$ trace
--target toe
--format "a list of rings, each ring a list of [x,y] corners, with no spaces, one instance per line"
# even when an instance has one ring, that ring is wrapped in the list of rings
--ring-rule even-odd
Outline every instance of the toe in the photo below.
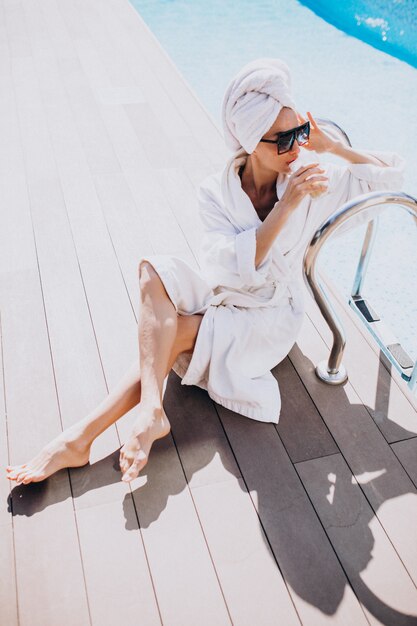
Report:
[[[140,460],[135,460],[135,461],[124,475],[122,478],[123,481],[127,482],[132,480],[138,476],[140,471],[146,463],[146,460],[142,459]]]
[[[123,475],[121,480],[124,482],[129,482],[135,478],[131,470],[129,470]]]
[[[10,466],[12,465],[7,466],[6,470],[9,472],[11,472],[23,469],[25,466],[26,468],[26,464],[21,464],[23,465],[18,465]]]
[[[24,476],[29,473],[28,470],[20,470],[16,475],[16,480],[17,482],[21,482]]]
[[[132,480],[138,475],[138,472],[134,463],[122,477],[122,481],[127,482],[131,481]]]
[[[9,480],[16,480],[16,478],[18,474],[18,472],[16,471],[14,471],[7,475],[7,477]]]
[[[127,472],[132,465],[135,459],[134,455],[131,451],[127,453],[123,453],[121,457],[121,461],[120,466],[123,474]]]
[[[122,458],[121,456],[119,463],[122,473],[125,473],[127,470],[129,466],[127,459],[123,456]]]

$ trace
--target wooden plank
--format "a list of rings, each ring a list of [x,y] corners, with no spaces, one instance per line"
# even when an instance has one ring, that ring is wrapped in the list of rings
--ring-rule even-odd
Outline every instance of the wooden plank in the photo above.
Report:
[[[107,225],[125,284],[134,310],[138,320],[139,298],[138,262],[141,255],[149,255],[155,253],[143,225],[140,214],[123,174],[114,175],[98,176],[94,178],[96,190]]]
[[[273,369],[273,373],[279,383],[281,395],[281,413],[277,430],[289,456],[293,463],[335,453],[338,449],[318,411],[304,387],[296,371],[288,357],[287,357]]]
[[[89,623],[88,608],[76,527],[67,472],[61,472],[46,484],[40,485],[13,487],[12,502],[14,519],[17,581],[21,624],[40,625],[58,622],[62,624]],[[6,289],[7,299],[2,296],[2,321],[4,336],[5,381],[8,407],[10,458],[12,464],[21,463],[31,458],[47,440],[57,435],[60,430],[59,415],[42,300],[37,270],[10,273],[7,280],[2,280],[2,289]],[[11,203],[13,218],[16,218],[17,206]],[[13,184],[12,194],[16,196],[16,188]],[[41,587],[38,583],[40,578],[43,582]]]
[[[302,624],[366,624],[367,621],[338,560],[279,437],[274,424],[256,422],[217,405],[220,418],[234,453],[243,478],[251,497],[279,568],[283,576]]]
[[[3,345],[1,314],[0,306],[0,457],[3,461],[1,469],[2,473],[0,480],[0,552],[1,556],[0,563],[0,623],[14,626],[18,624],[18,615],[16,581],[15,560],[12,513],[12,505],[10,495],[11,487],[10,482],[5,476],[4,465],[9,462],[8,442],[6,400],[4,390]]]
[[[233,623],[237,625],[249,625],[254,623],[265,626],[278,622],[292,625],[300,622],[270,548],[267,537],[259,525],[259,519],[248,496],[244,482],[241,478],[236,484],[228,481],[193,488],[193,498],[204,527],[204,532],[211,551]],[[212,514],[216,509],[222,512],[217,515]]]
[[[383,526],[414,582],[417,583],[417,544],[415,540],[415,530],[417,523],[417,504],[416,489],[356,393],[349,381],[343,386],[330,386],[319,380],[314,373],[315,364],[326,358],[328,351],[327,347],[316,331],[308,316],[306,316],[296,343],[289,355],[311,397],[319,410],[355,478],[359,483],[376,515]]]
[[[18,4],[9,0],[4,2],[4,16],[8,38],[8,46],[10,58],[14,59],[30,57],[31,53],[30,46],[25,29],[24,23],[21,18],[20,8]]]
[[[156,591],[162,623],[175,624],[230,624],[230,618],[195,506],[186,481],[181,463],[170,435],[153,443],[150,459],[140,475],[132,483],[133,498],[138,515],[146,552]]]
[[[78,41],[74,41],[74,45],[77,51],[82,66],[87,76],[88,81],[97,101],[102,104],[119,104],[137,102],[144,102],[145,98],[141,88],[132,79],[129,72],[129,66],[121,63],[118,64],[117,71],[111,71],[112,67],[102,61],[102,57],[98,54],[93,45],[91,40],[86,38]],[[118,57],[114,57],[113,60],[118,60]]]
[[[152,598],[147,567],[151,569],[152,579],[154,566],[152,559],[144,558],[148,550],[146,534],[143,543],[126,536],[138,533],[131,501],[125,493],[123,516],[119,505],[120,497],[128,487],[120,482],[120,474],[116,465],[118,454],[108,454],[110,446],[113,451],[116,443],[107,437],[107,449],[101,436],[100,443],[95,444],[95,450],[109,455],[92,466],[72,472],[73,487],[92,619],[97,623],[111,623],[122,614],[131,619],[141,604],[147,603],[152,620],[157,620],[156,605]],[[52,125],[51,136],[55,150],[63,193],[91,316],[103,366],[108,382],[115,382],[121,374],[121,364],[129,365],[137,348],[137,328],[113,249],[106,223],[94,190],[92,177],[85,170],[81,175],[78,165],[76,181],[62,152],[66,145],[59,139],[55,145],[56,126]],[[63,297],[58,284],[48,289],[58,271],[62,283],[70,286],[71,299],[77,302],[78,313],[77,328],[81,325],[80,315],[84,308],[72,265],[67,259],[76,257],[70,249],[69,231],[59,213],[63,213],[62,201],[56,196],[51,204],[43,200],[44,211],[54,206],[54,215],[50,215],[58,245],[52,252],[49,245],[48,255],[55,260],[51,266],[45,253],[41,266],[45,268],[45,290],[57,297],[55,306],[51,312],[52,349],[61,341],[55,358],[58,365],[62,360],[61,352],[66,351],[60,338],[64,331],[67,308],[58,307]],[[192,610],[193,619],[189,621],[194,624],[202,607],[212,607],[208,615],[222,620],[225,613],[224,603],[188,492],[180,503],[181,524],[188,525],[183,552],[193,538],[196,552],[201,558],[192,561],[184,574],[185,586],[189,587],[192,581],[202,589]],[[85,412],[87,399],[92,400],[94,394],[98,396],[98,387],[93,347],[89,342],[83,347],[78,341],[76,328],[71,328],[72,355],[82,354],[86,370],[80,371],[84,380],[75,382],[78,392],[78,407],[72,401],[72,410],[79,415]],[[106,543],[99,557],[91,545],[96,546],[98,517],[107,514],[113,540]],[[69,402],[72,387],[57,373],[63,408],[70,409]],[[117,594],[118,599],[104,615],[103,598],[110,590],[116,591],[124,584],[123,593]],[[173,614],[178,613],[177,598],[167,593],[165,610]],[[131,430],[132,412],[119,422],[124,439]],[[124,564],[124,577],[120,578],[119,567],[110,570],[103,567],[105,561],[119,563],[121,559]],[[46,253],[47,234],[46,230],[39,247]],[[157,589],[158,605],[165,593]],[[69,145],[74,152],[79,146],[72,141]],[[88,337],[87,318],[82,324]],[[169,557],[164,554],[164,565],[170,564]],[[76,133],[76,129],[70,125],[67,131]],[[175,447],[170,441],[172,453],[176,457]],[[159,537],[159,524],[155,523],[155,531]],[[45,89],[44,93],[51,97],[51,90]],[[157,501],[159,496],[155,493],[150,496]],[[167,487],[172,489],[172,482],[167,480]],[[44,75],[39,79],[42,86],[45,80]],[[174,567],[179,556],[175,553]],[[63,248],[66,254],[58,256]],[[135,557],[131,559],[133,546]],[[126,596],[132,599],[126,604]]]
[[[40,2],[36,0],[31,5],[36,6],[37,12],[42,18],[43,23],[47,33],[48,41],[48,45],[52,45],[55,57],[62,65],[63,73],[71,72],[75,62],[78,60],[74,46],[72,36],[74,29],[74,23],[71,24],[72,28],[71,34],[67,24],[65,23],[57,6],[55,0],[43,0]],[[77,18],[77,31],[76,38],[84,35],[82,22]],[[23,8],[25,12],[32,7],[27,7],[25,2]],[[62,0],[61,4],[66,0]]]
[[[58,393],[65,427],[74,423],[106,395],[106,388],[102,376],[102,357],[110,343],[103,338],[100,355],[95,342],[101,331],[117,343],[118,352],[114,344],[110,357],[114,368],[123,364],[125,370],[134,356],[132,337],[136,340],[136,326],[105,226],[95,196],[88,195],[92,185],[85,177],[72,181],[65,170],[60,175],[66,204],[64,204],[60,185],[49,176],[45,183],[29,177],[33,220],[39,258]],[[75,509],[83,552],[84,569],[93,623],[111,624],[122,614],[130,620],[134,619],[140,606],[145,605],[149,623],[159,623],[159,615],[146,559],[138,528],[132,527],[133,533],[127,533],[125,518],[119,506],[120,498],[130,490],[120,479],[120,472],[109,455],[90,473],[87,467],[71,471]],[[91,462],[121,445],[114,426],[93,444]],[[100,520],[103,510],[99,505],[107,505],[108,520],[113,522],[112,541],[103,542],[99,555],[90,549],[89,542],[96,546],[98,525],[104,528]],[[98,265],[106,274],[106,282],[113,287],[110,293],[93,285],[86,297],[84,289],[89,287],[88,278],[96,279],[98,285],[103,284],[103,276],[96,276]],[[117,569],[103,567],[103,562],[116,562],[119,558],[125,562],[125,577],[121,579]],[[39,95],[32,84],[31,102],[38,102],[38,126],[44,122]],[[103,598],[110,589],[118,590],[110,607],[103,604]],[[71,212],[74,203],[84,210],[82,218],[75,209],[70,226],[67,211]],[[52,147],[45,136],[42,152],[52,154]],[[40,84],[45,86],[51,75],[46,76],[41,72],[39,76]],[[106,316],[117,311],[119,322],[115,324]],[[119,374],[109,365],[107,376],[117,378]],[[114,296],[121,302],[126,304],[116,309]],[[97,293],[105,296],[107,302],[99,302]],[[90,316],[95,315],[96,328],[92,328]],[[51,94],[52,89],[45,89],[44,98]],[[79,236],[78,229],[85,230],[86,236]],[[77,238],[78,250],[75,249],[73,237]],[[130,519],[136,515],[131,505]],[[100,257],[96,247],[101,240]],[[99,307],[99,313],[95,313],[95,304]],[[105,621],[102,606],[106,606]],[[119,347],[125,344],[122,355]],[[124,358],[116,359],[117,354]]]
[[[6,408],[6,400],[4,386],[3,344],[3,336],[1,314],[1,305],[0,308],[0,457],[2,460],[2,474],[0,478],[0,526],[4,525],[11,524],[12,520],[9,498],[10,494],[10,482],[6,477],[4,470],[4,466],[9,464],[8,433],[7,415]],[[2,293],[1,282],[0,284],[0,296]]]
[[[6,626],[17,626],[19,623],[17,601],[16,582],[15,559],[13,537],[13,526],[11,521],[0,524],[0,552],[1,556],[0,563],[0,577],[1,581],[0,590],[0,623]]]
[[[140,212],[142,222],[147,233],[151,244],[156,253],[170,254],[181,258],[191,264],[195,263],[192,252],[166,199],[158,183],[158,178],[155,170],[150,169],[147,171],[143,170],[139,172],[126,172],[125,176],[134,200]]]
[[[61,64],[61,75],[64,80],[72,111],[90,168],[93,174],[115,173],[120,171],[120,166],[100,115],[99,109],[84,75],[78,59],[74,61],[70,72],[65,73]]]
[[[59,9],[62,16],[61,22],[65,25],[64,32],[71,42],[72,43],[78,40],[88,39],[88,33],[86,27],[77,10],[77,3],[72,0],[60,0],[59,5]],[[55,12],[57,12],[57,8],[56,5],[52,5]],[[50,4],[48,7],[48,12],[52,9]]]
[[[162,623],[152,579],[149,574],[146,552],[143,547],[131,494],[127,492],[122,501],[119,496],[116,500],[93,506],[77,507],[77,517],[85,571],[87,588],[90,601],[92,624],[99,626],[110,626],[115,623],[116,612],[109,604],[116,606],[118,618],[129,623],[141,623],[151,626]],[[125,533],[119,530],[125,526]],[[103,476],[103,466],[99,474]],[[112,602],[107,601],[111,596]]]
[[[417,487],[417,437],[393,443],[391,447],[416,487]]]
[[[125,109],[123,105],[108,105],[100,107],[102,118],[120,164],[123,171],[130,170],[139,170],[143,168],[149,168],[150,164],[144,147],[140,138],[137,136]]]
[[[8,429],[11,464],[22,462],[37,452],[41,443],[59,433],[60,423],[43,306],[20,141],[20,136],[25,120],[19,127],[16,107],[13,96],[13,86],[18,91],[17,81],[29,57],[16,56],[9,68],[13,72],[14,86],[9,73],[1,76],[3,94],[1,123],[10,127],[7,136],[16,138],[12,144],[2,144],[2,160],[9,152],[11,161],[1,181],[2,199],[9,210],[1,212],[1,294],[5,384],[8,412]],[[77,535],[67,474],[61,474],[47,489],[15,487],[12,491],[12,503],[14,518],[17,585],[19,600],[20,624],[42,624],[59,621],[64,624],[74,620],[80,623],[90,623]],[[40,590],[37,583],[40,577],[45,584]],[[30,169],[42,173],[42,165]],[[29,122],[31,103],[27,102]],[[69,578],[62,577],[63,570]],[[6,5],[8,17],[10,5]],[[56,555],[62,555],[58,563]],[[13,39],[13,31],[8,34]]]
[[[335,285],[325,276],[329,295],[336,312],[344,327],[347,335],[347,339],[343,361],[348,373],[350,382],[363,403],[388,442],[392,442],[415,436],[417,432],[417,413],[416,408],[407,397],[397,381],[394,372],[387,371],[378,356],[380,350],[376,345],[373,349],[366,339],[363,333],[359,331],[361,322],[347,304],[342,302],[342,297]],[[330,349],[332,342],[332,335],[317,306],[308,294],[309,309],[308,313],[318,331]],[[405,388],[404,380],[402,384]]]
[[[180,456],[187,482],[191,489],[218,482],[231,481],[236,485],[241,476],[231,449],[213,406],[212,402],[206,391],[198,387],[182,385],[180,377],[172,371],[168,378],[164,398],[164,405],[170,420],[172,431]]]
[[[187,136],[192,135],[189,127],[182,115],[167,94],[163,86],[147,60],[144,51],[137,48],[131,40],[127,24],[122,21],[123,3],[119,3],[116,13],[111,20],[104,21],[103,12],[98,3],[86,1],[78,4],[80,13],[85,19],[89,31],[90,37],[107,67],[114,68],[128,60],[128,67],[134,83],[138,85],[148,102],[152,102],[153,110],[165,134],[170,138]],[[134,11],[132,16],[133,20],[140,19]]]
[[[91,318],[94,328],[94,340],[99,346],[101,366],[104,370],[109,386],[114,385],[137,357],[138,350],[137,337],[137,327],[131,304],[107,227],[91,178],[85,177],[74,180],[69,172],[61,172],[61,181],[65,203],[82,275],[82,283],[88,303],[88,314]],[[133,267],[137,268],[136,261]]]
[[[140,15],[129,3],[112,0],[100,6],[103,23],[112,24],[116,13],[130,35],[129,42],[141,53],[148,66],[159,79],[169,97],[174,103],[181,102],[181,113],[192,130],[201,148],[205,149],[213,165],[217,166],[230,156],[219,129],[211,116],[201,104],[190,86],[186,81]],[[134,55],[133,47],[129,47],[130,54]]]
[[[210,162],[206,154],[207,148],[198,144],[196,139],[199,135],[194,131],[194,135],[188,130],[178,131],[178,121],[175,117],[177,108],[180,114],[183,108],[182,99],[176,94],[177,100],[166,107],[162,115],[155,107],[155,97],[161,95],[159,91],[155,94],[150,92],[153,97],[151,109],[146,101],[137,105],[131,104],[126,106],[125,110],[141,144],[145,145],[148,161],[158,169],[164,168],[174,178],[178,169],[183,169],[185,178],[199,181],[210,172]],[[90,4],[86,3],[83,8],[91,15],[89,21],[90,25],[94,15],[94,24],[92,35],[100,52],[100,56],[106,55],[106,68],[112,66],[119,57],[124,60],[123,67],[135,67],[131,54],[127,54],[120,44],[120,40],[114,43],[114,49],[111,51],[114,23],[120,21],[120,12],[115,17],[107,29],[101,14],[97,15],[96,4],[93,12]],[[101,106],[101,112],[104,120],[108,119],[109,115],[121,119],[120,113],[115,107]],[[184,196],[175,207],[175,212],[181,215]],[[121,156],[124,161],[125,149],[120,148]],[[131,172],[133,177],[137,174],[138,168]],[[136,79],[143,81],[142,73]],[[194,204],[196,202],[195,193],[193,193]],[[149,79],[145,87],[149,89]],[[124,165],[125,170],[132,167]],[[138,62],[143,65],[142,57]],[[204,165],[206,170],[201,174]],[[173,166],[176,171],[171,173]],[[153,75],[151,81],[156,80]],[[132,145],[132,136],[129,141]],[[116,140],[119,145],[121,140]]]
[[[154,199],[155,193],[156,185],[153,185],[153,191],[149,185],[149,194],[146,194],[146,189],[148,185],[149,174],[147,172],[146,178],[144,177],[135,185],[135,189],[137,188],[141,195],[141,203],[146,205],[146,198],[149,198],[149,200]],[[161,239],[161,228],[158,223],[158,227],[153,230],[154,234],[155,232],[154,239],[161,248],[164,243]],[[146,131],[149,132],[148,127],[150,125],[143,125],[142,117],[140,115],[135,119],[142,124],[140,131],[144,131],[142,132],[138,132],[138,136],[141,136],[143,141],[144,132]],[[162,588],[163,590],[162,582],[158,580],[157,586],[158,592],[158,597],[161,603],[162,602],[161,598]],[[150,559],[151,565],[154,571],[157,555],[153,555]],[[166,229],[166,233],[170,232],[170,238],[172,238],[172,229]],[[137,179],[138,173],[132,173],[132,178]],[[169,215],[169,213],[164,212],[163,218],[164,216],[165,221]],[[159,211],[155,210],[154,212],[160,215],[162,211],[160,209]],[[149,541],[145,535],[145,542],[148,546]],[[160,160],[154,165],[161,166]],[[134,105],[134,109],[138,111],[138,106]],[[133,109],[133,105],[128,107],[131,111]],[[139,518],[142,520],[141,515],[139,510]],[[169,245],[171,241],[166,241],[167,245]],[[158,205],[158,209],[164,208]],[[154,132],[152,135],[154,136]],[[162,197],[161,200],[162,203]]]
[[[172,139],[165,133],[155,110],[151,103],[146,102],[144,103],[136,103],[126,104],[124,108],[128,116],[129,120],[137,135],[140,138],[151,167],[155,169],[164,168],[175,167],[177,163],[177,158]]]
[[[295,466],[317,513],[357,596],[371,624],[415,624],[417,620],[417,590],[378,520],[340,453],[299,463]]]
[[[173,434],[192,496],[223,592],[233,624],[270,624],[278,617],[285,624],[298,624],[299,620],[279,569],[276,564],[235,460],[213,404],[206,392],[202,389],[183,386],[179,377],[173,372],[168,381],[164,399],[164,405],[170,418]]]
[[[60,402],[66,426],[76,421],[105,395],[106,389],[102,379],[101,366],[74,247],[72,236],[59,185],[50,178],[54,172],[49,170],[49,178],[41,182],[35,178],[36,169],[29,169],[29,184],[34,224],[48,320],[48,324]],[[122,559],[126,569],[122,592],[122,581],[117,570],[98,566],[97,560],[85,544],[84,570],[88,589],[91,614],[96,623],[114,623],[114,619],[122,613],[131,619],[137,614],[138,607],[144,604],[148,607],[148,615],[153,616],[150,623],[159,623],[159,616],[142,544],[132,539],[128,542],[123,540],[126,534],[125,519],[119,505],[120,495],[129,490],[120,480],[120,472],[115,469],[113,459],[106,459],[118,481],[110,480],[110,490],[103,480],[94,482],[82,480],[85,469],[74,471],[73,493],[76,498],[77,519],[80,536],[85,542],[95,532],[100,509],[95,511],[95,523],[91,522],[93,515],[78,514],[79,507],[87,506],[89,490],[94,490],[94,502],[108,500],[107,515],[114,528],[113,541],[104,543],[100,555],[109,562],[115,559]],[[102,454],[106,444],[113,450],[120,445],[113,427],[101,439],[92,454]],[[119,599],[106,609],[106,622],[100,619],[103,611],[103,592],[113,587],[121,592],[115,596]],[[42,127],[43,117],[41,104],[34,85],[27,81],[25,87],[32,90],[30,101],[33,108],[38,104],[37,115],[38,128]],[[54,160],[46,158],[53,153],[46,133],[42,144],[47,163],[51,164]],[[141,586],[137,586],[137,567],[141,568]],[[31,141],[30,133],[22,133],[27,142]],[[69,544],[67,550],[70,555],[73,548]],[[119,326],[123,334],[126,324]],[[134,535],[140,535],[137,526]],[[126,603],[126,593],[131,600]],[[29,168],[31,156],[28,152]],[[131,321],[133,316],[129,306]],[[74,388],[78,392],[74,398]],[[22,117],[25,122],[25,110]]]
[[[74,121],[65,90],[63,87],[57,64],[50,47],[42,55],[35,46],[35,55],[39,81],[46,116],[63,189],[65,198],[71,209],[72,226],[77,225],[79,232],[86,230],[84,206],[91,204],[91,209],[97,216],[101,233],[107,228],[106,220],[100,219],[99,214],[103,207],[98,204],[89,167]],[[150,250],[146,246],[146,238],[138,236],[140,232],[140,225],[137,218],[130,226],[130,230],[126,227],[126,233],[136,234],[139,250],[142,246],[146,254]],[[122,203],[117,194],[123,190],[120,183],[113,194],[116,209],[126,212],[126,201]],[[111,236],[108,232],[106,242],[107,256],[111,256],[114,252],[108,247],[113,245]],[[118,246],[117,253],[125,257],[125,239]],[[135,282],[137,286],[137,268],[136,263],[130,267],[130,275],[134,269]],[[85,242],[86,246],[92,245],[97,246],[94,242],[94,237],[88,237]],[[101,252],[98,248],[96,253],[91,252],[91,257],[99,259]],[[137,299],[137,294],[133,294],[133,288],[131,294],[132,302]],[[123,269],[127,274],[127,260],[125,260]],[[113,356],[110,361],[118,367]],[[124,320],[120,320],[124,327],[128,327]],[[113,209],[113,227],[116,219]],[[126,218],[134,216],[132,210]],[[117,224],[122,220],[119,212]],[[104,295],[112,296],[110,292],[106,291]],[[37,15],[36,6],[32,13]],[[113,175],[112,181],[119,175]],[[96,288],[101,289],[101,282]],[[136,248],[136,258],[139,256]]]
[[[197,184],[206,175],[208,163],[215,164],[215,169],[223,166],[221,155],[228,156],[223,140],[210,117],[158,43],[148,31],[141,17],[126,3],[119,3],[112,7],[111,3],[99,4],[84,3],[83,7],[92,15],[94,26],[92,36],[101,55],[106,57],[106,65],[114,63],[114,59],[120,57],[124,67],[129,67],[135,82],[141,85],[146,98],[150,102],[163,132],[167,136],[171,150],[175,152],[175,166],[184,166],[186,175]],[[159,163],[167,150],[167,145],[159,154]],[[161,51],[162,55],[155,66],[153,60],[154,55],[159,56]],[[201,167],[206,163],[206,173],[201,174]],[[154,140],[158,140],[158,134],[154,133]],[[139,45],[139,41],[146,42],[144,46]],[[132,33],[130,38],[126,33]]]
[[[160,169],[159,174],[160,184],[166,199],[172,210],[196,260],[192,265],[198,272],[199,268],[198,261],[200,244],[203,231],[202,224],[198,214],[198,204],[196,190],[189,178],[185,173],[189,169],[185,167],[181,168]],[[206,175],[210,173],[208,169]]]
[[[100,4],[94,1],[90,3],[84,1],[77,3],[78,20],[84,23],[89,36],[81,41],[74,42],[77,47],[80,59],[90,80],[91,85],[97,81],[97,74],[107,77],[107,87],[100,89],[98,100],[102,103],[114,103],[145,102],[145,95],[139,82],[134,80],[131,60],[124,58],[118,41],[113,41],[112,30],[108,33],[103,27],[99,9]],[[120,16],[116,14],[114,22],[120,23]],[[122,37],[126,37],[126,31]]]
[[[99,107],[79,59],[75,48],[66,31],[65,38],[66,53],[64,57],[59,54],[60,42],[56,40],[56,31],[65,31],[65,25],[61,16],[52,2],[48,0],[38,5],[39,11],[43,13],[50,42],[59,66],[60,78],[65,87],[72,113],[91,171],[96,174],[120,171],[120,166],[100,115]]]
[[[69,283],[80,281],[79,300],[75,308],[83,311],[86,290],[88,297],[88,317],[93,316],[98,340],[100,344],[100,355],[106,366],[107,375],[114,383],[136,357],[136,324],[115,253],[111,237],[96,194],[94,184],[57,70],[56,63],[44,63],[44,58],[36,57],[39,84],[47,116],[47,122],[52,144],[49,149],[56,160],[59,177],[54,189],[40,189],[38,193],[47,196],[37,199],[36,206],[41,220],[41,210],[50,212],[48,223],[51,230],[39,233],[42,238],[42,249],[45,255],[45,270],[49,271],[49,280],[57,283],[59,274],[53,264],[47,265],[49,252],[47,242],[53,231],[62,234],[62,240],[66,242],[67,250],[64,254],[57,245],[56,253],[63,256],[55,261],[61,264],[64,273],[66,257],[72,257],[73,269],[68,278]],[[116,349],[121,345],[126,346],[122,352]],[[55,203],[61,210],[54,210]],[[116,324],[118,335],[113,332]],[[118,354],[125,355],[119,361]],[[65,129],[61,127],[65,119]],[[109,288],[103,290],[103,284]]]

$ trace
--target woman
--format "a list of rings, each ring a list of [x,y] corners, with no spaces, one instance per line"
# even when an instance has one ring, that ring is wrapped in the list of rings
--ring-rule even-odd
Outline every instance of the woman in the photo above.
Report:
[[[361,193],[379,189],[399,190],[403,182],[404,161],[396,154],[353,150],[328,136],[319,128],[310,112],[307,120],[297,113],[292,97],[289,70],[283,61],[268,58],[257,60],[244,66],[227,87],[223,103],[223,124],[225,139],[233,154],[222,171],[204,180],[199,191],[199,209],[204,228],[200,259],[201,272],[197,273],[181,259],[167,255],[152,255],[139,262],[141,307],[139,319],[139,357],[116,388],[92,413],[57,437],[27,464],[7,468],[8,479],[26,484],[42,480],[61,468],[87,464],[92,441],[104,430],[140,402],[133,430],[120,452],[121,479],[127,482],[135,478],[146,464],[153,441],[168,434],[171,426],[163,409],[164,381],[172,367],[182,379],[182,384],[201,386],[218,403],[252,419],[278,423],[281,403],[278,384],[270,370],[286,356],[295,342],[303,319],[304,309],[301,287],[303,254],[317,227],[344,202]],[[316,156],[327,151],[347,160],[347,165],[321,164]],[[301,149],[308,158],[300,165]],[[364,221],[363,215],[354,221]]]

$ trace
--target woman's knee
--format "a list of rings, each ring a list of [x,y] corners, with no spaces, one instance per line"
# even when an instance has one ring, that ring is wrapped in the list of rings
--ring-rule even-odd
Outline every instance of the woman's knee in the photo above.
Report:
[[[165,286],[158,273],[148,261],[144,260],[139,263],[139,286],[142,296],[145,294],[154,300],[168,299],[171,303],[175,311],[177,310],[176,305],[172,300]]]
[[[147,288],[156,283],[163,285],[158,273],[157,273],[152,264],[145,260],[140,262],[138,267],[139,275],[139,280],[141,289]]]
[[[138,267],[139,278],[141,279],[145,279],[151,277],[155,272],[156,274],[155,270],[150,262],[146,260],[141,260]]]

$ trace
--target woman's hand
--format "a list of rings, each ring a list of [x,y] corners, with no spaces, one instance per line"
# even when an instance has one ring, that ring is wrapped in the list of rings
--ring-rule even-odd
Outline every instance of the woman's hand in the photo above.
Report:
[[[323,131],[319,127],[310,112],[306,112],[310,122],[310,134],[308,143],[303,145],[303,148],[310,151],[314,151],[318,153],[327,152],[332,150],[334,146],[334,141]],[[297,113],[297,115],[300,125],[307,121],[301,114]]]
[[[279,205],[281,210],[292,212],[299,204],[304,197],[308,194],[313,194],[326,191],[327,187],[328,177],[323,175],[324,170],[320,168],[318,163],[311,163],[302,166],[290,175],[287,186],[283,195],[279,201]]]

